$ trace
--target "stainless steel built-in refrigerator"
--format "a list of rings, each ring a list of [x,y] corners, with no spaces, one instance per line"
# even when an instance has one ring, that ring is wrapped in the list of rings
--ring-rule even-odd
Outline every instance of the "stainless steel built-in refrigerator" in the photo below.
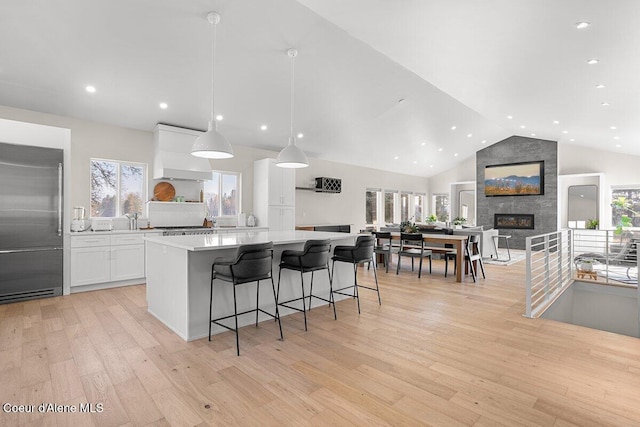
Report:
[[[63,150],[29,146],[0,143],[0,303],[5,303],[62,294],[63,270],[63,239],[62,235],[63,201]]]

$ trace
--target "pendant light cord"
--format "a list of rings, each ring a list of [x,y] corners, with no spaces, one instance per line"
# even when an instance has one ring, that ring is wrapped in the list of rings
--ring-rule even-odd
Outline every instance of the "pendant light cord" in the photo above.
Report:
[[[291,55],[291,98],[290,102],[291,104],[290,131],[290,135],[292,139],[294,135],[293,131],[294,115],[294,82],[295,70],[294,66],[295,62],[295,55]]]
[[[214,99],[215,73],[215,67],[216,45],[216,36],[217,22],[212,22],[213,30],[213,34],[212,38],[213,42],[212,55],[212,68],[211,77],[212,81],[211,90],[211,113],[210,124],[213,124],[212,128],[217,129],[217,123],[215,119],[214,107],[215,109]]]

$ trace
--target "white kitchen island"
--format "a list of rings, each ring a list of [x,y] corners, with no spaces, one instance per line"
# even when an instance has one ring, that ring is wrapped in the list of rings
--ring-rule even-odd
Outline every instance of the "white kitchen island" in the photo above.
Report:
[[[253,231],[221,234],[176,236],[145,236],[146,275],[147,279],[146,287],[148,311],[187,342],[208,336],[210,279],[212,262],[217,257],[232,257],[239,245],[274,242],[273,272],[274,282],[277,286],[279,261],[282,251],[288,249],[301,250],[308,239],[331,239],[333,248],[337,245],[354,245],[357,234],[302,231]],[[214,318],[233,314],[233,285],[217,280],[214,284],[213,308]],[[300,296],[300,274],[285,269],[282,273],[280,299],[285,300]],[[256,307],[256,285],[246,284],[237,287],[238,313]],[[351,265],[339,262],[335,267],[334,286],[343,287],[353,283],[353,269]],[[260,281],[260,306],[267,311],[276,312],[270,281]],[[314,294],[329,297],[329,281],[326,272],[321,271],[314,273]],[[244,326],[255,322],[255,316],[247,315],[239,317],[239,325]],[[213,324],[212,334],[227,331]],[[282,307],[279,313],[283,316],[295,312]],[[307,294],[311,274],[305,274]],[[327,304],[314,299],[314,307]],[[261,314],[261,321],[273,318]]]

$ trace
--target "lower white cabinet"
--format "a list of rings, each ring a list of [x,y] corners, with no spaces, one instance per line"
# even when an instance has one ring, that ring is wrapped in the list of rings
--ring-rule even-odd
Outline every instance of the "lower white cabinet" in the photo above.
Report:
[[[142,284],[145,276],[145,250],[143,238],[144,233],[132,233],[128,234],[77,236],[71,236],[71,268],[70,287],[103,284],[107,285],[113,282],[129,281],[139,279]]]

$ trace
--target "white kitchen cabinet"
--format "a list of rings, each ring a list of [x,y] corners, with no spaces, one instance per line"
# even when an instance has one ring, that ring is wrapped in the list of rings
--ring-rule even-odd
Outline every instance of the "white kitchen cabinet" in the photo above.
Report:
[[[281,231],[290,230],[294,229],[295,219],[295,208],[290,206],[269,206],[269,231]]]
[[[254,197],[253,212],[260,226],[268,226],[271,231],[290,230],[295,229],[295,170],[276,166],[275,159],[263,159],[254,162]]]
[[[71,236],[71,281],[72,293],[80,289],[90,290],[114,286],[139,283],[144,283],[145,273],[145,250],[143,237],[146,233],[136,232],[136,233],[85,235]]]
[[[110,247],[79,247],[71,249],[71,286],[77,286],[108,282],[110,279]]]

